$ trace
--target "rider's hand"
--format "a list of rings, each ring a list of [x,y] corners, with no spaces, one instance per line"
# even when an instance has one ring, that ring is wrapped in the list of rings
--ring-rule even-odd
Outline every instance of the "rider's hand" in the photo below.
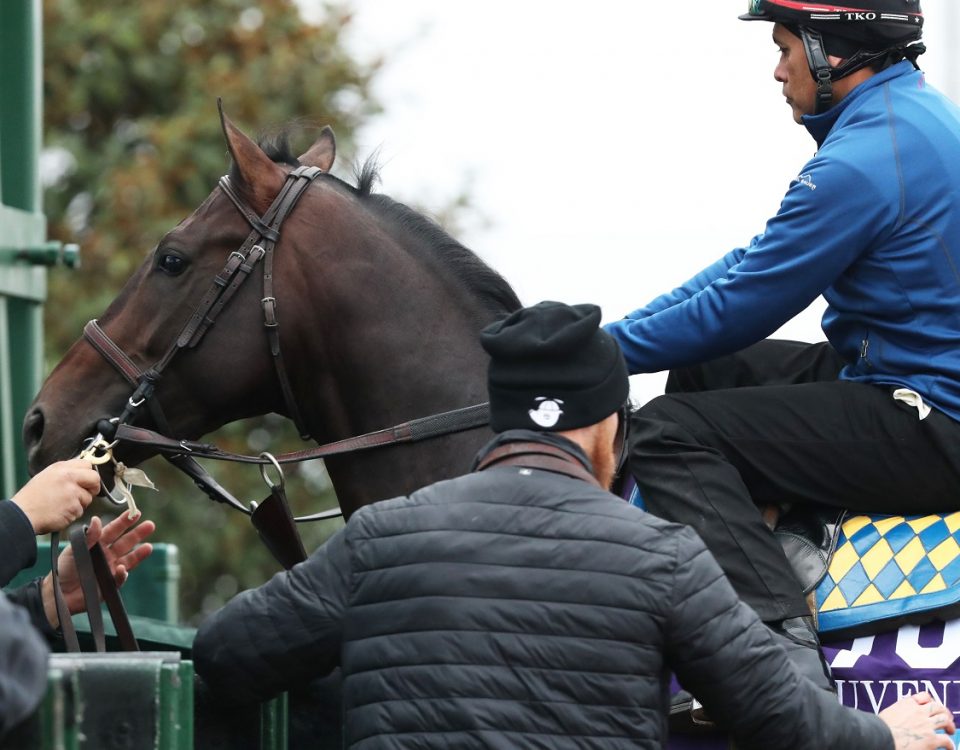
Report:
[[[100,476],[88,460],[72,459],[51,464],[32,478],[11,500],[18,505],[30,521],[36,534],[43,534],[64,529],[80,517],[100,488]]]
[[[140,514],[131,519],[125,510],[120,516],[103,527],[99,517],[92,517],[86,536],[87,547],[91,547],[99,541],[117,585],[121,586],[126,580],[130,572],[152,553],[152,545],[144,542],[155,530],[155,524],[151,521],[144,521],[138,525]],[[58,557],[58,572],[62,591],[66,605],[71,613],[84,611],[84,600],[72,548],[68,545]],[[43,580],[41,589],[45,613],[52,627],[56,628],[59,624],[52,584],[52,577],[49,573]]]
[[[944,706],[935,700],[926,692],[921,692],[906,697],[879,713],[879,717],[887,724],[893,736],[896,750],[933,750],[937,748],[953,750],[955,746],[950,737],[956,730],[953,714]],[[942,730],[948,734],[935,734],[936,730]]]

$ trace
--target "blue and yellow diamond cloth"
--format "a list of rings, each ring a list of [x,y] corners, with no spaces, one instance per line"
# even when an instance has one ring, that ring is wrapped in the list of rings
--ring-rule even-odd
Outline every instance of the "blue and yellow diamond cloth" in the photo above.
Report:
[[[818,627],[822,634],[875,622],[958,606],[960,602],[960,512],[940,515],[907,516],[863,515],[852,516],[843,523],[836,549],[827,574],[817,589]]]

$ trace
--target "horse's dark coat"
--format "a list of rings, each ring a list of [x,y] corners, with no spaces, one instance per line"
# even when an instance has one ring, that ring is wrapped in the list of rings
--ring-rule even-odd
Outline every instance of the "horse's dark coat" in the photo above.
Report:
[[[517,296],[501,276],[427,217],[373,190],[379,174],[375,159],[369,159],[358,172],[356,187],[328,173],[316,179],[281,229],[274,272],[282,346],[298,404],[315,439],[329,441],[485,400],[485,356],[476,336],[484,325],[520,306]],[[239,247],[250,228],[233,205],[216,189],[197,210],[164,237],[99,320],[103,328],[140,367],[149,367],[171,343],[230,252]],[[237,294],[199,346],[176,355],[156,390],[176,438],[197,438],[226,423],[257,414],[285,410],[261,335],[258,270]],[[76,453],[99,419],[117,415],[130,389],[81,338],[48,378],[25,422],[25,437],[33,469]],[[488,432],[476,430],[455,437],[328,461],[328,468],[344,512],[464,471]],[[286,172],[305,160],[328,157],[323,169],[333,163],[333,138],[327,131],[301,158],[293,157],[285,130],[255,145],[225,120],[224,128],[233,159],[229,176],[238,193],[262,211],[282,184]],[[185,270],[177,275],[164,271],[163,258],[172,253],[182,258]],[[128,463],[142,461],[145,455],[127,454]]]

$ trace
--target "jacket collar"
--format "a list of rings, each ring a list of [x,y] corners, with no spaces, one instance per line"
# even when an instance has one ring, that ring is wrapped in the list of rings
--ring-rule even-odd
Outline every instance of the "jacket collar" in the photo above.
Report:
[[[842,114],[856,102],[862,100],[872,90],[885,84],[894,79],[914,74],[920,76],[922,81],[922,73],[916,70],[910,61],[902,61],[876,74],[857,86],[837,104],[824,113],[817,115],[803,115],[802,120],[804,125],[817,142],[818,147],[822,146],[833,127]]]
[[[592,464],[581,447],[568,439],[557,434],[528,430],[519,429],[506,431],[497,435],[479,451],[471,467],[471,471],[475,470],[480,461],[493,450],[498,447],[513,442],[536,442],[548,444],[561,449],[569,454],[581,464],[588,472],[593,473]]]

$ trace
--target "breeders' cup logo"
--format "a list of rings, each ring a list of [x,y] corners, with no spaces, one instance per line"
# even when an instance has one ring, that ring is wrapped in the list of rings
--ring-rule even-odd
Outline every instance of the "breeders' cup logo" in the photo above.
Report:
[[[561,408],[563,401],[559,399],[555,399],[547,397],[538,397],[534,400],[539,403],[536,409],[529,410],[528,413],[532,421],[537,425],[543,428],[549,428],[555,426],[563,412]]]

